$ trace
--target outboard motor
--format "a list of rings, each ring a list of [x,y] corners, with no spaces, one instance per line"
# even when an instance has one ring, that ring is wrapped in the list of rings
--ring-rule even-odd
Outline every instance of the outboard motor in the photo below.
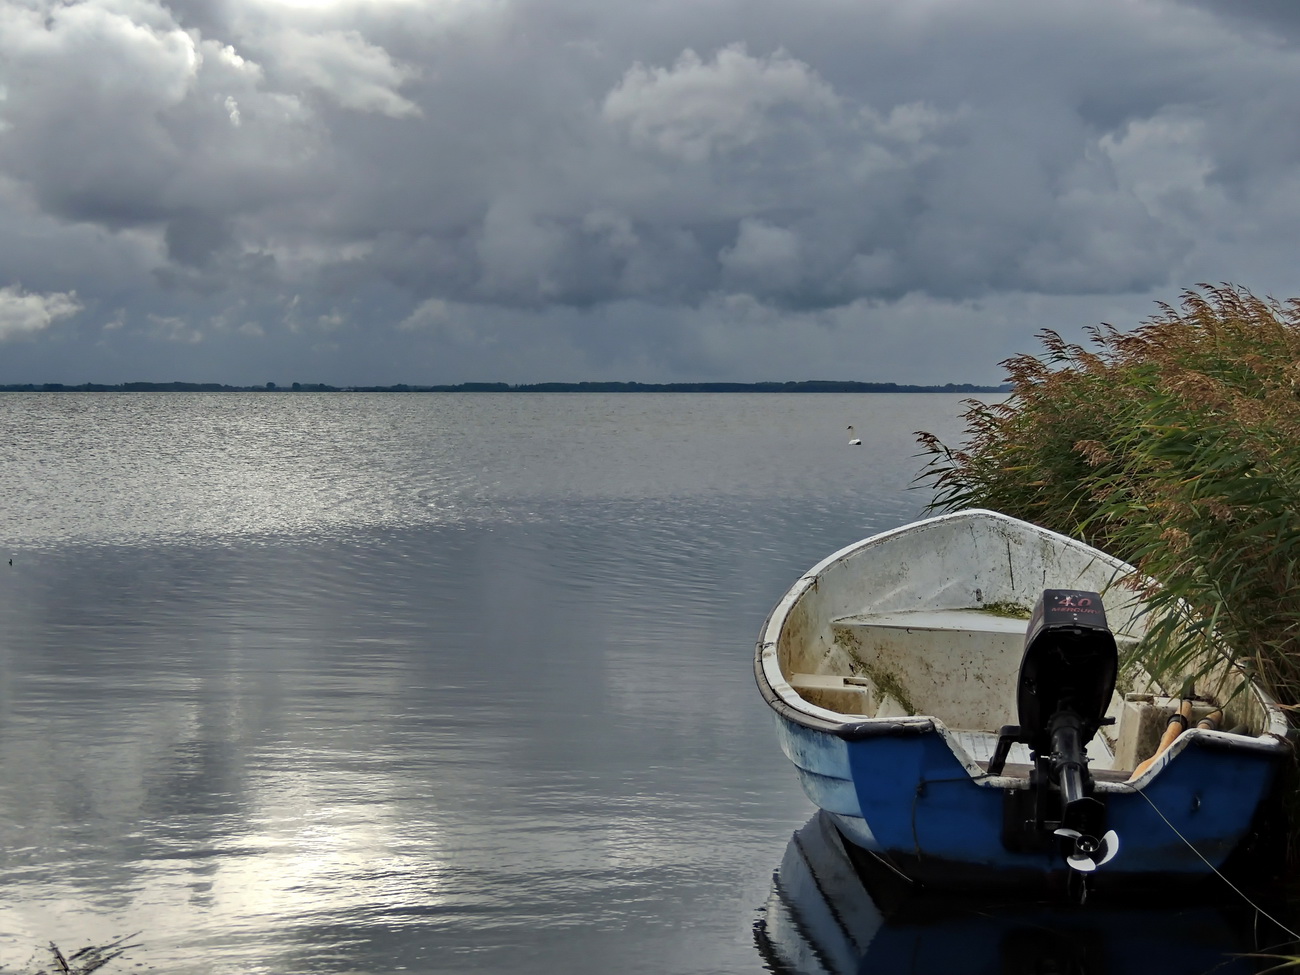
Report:
[[[1048,589],[1037,602],[1028,627],[1017,687],[1018,725],[1003,726],[988,773],[1001,775],[1012,744],[1027,743],[1034,763],[1028,794],[1019,789],[1009,794],[1003,843],[1012,849],[1041,849],[1053,842],[1064,845],[1067,863],[1076,871],[1089,873],[1115,856],[1119,841],[1113,831],[1105,832],[1105,808],[1093,795],[1094,783],[1087,764],[1086,747],[1101,726],[1114,720],[1105,717],[1114,689],[1118,664],[1117,644],[1107,624],[1101,597],[1097,592]]]

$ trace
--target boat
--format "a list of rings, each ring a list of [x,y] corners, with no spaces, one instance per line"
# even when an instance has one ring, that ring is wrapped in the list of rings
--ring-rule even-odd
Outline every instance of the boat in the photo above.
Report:
[[[780,746],[795,767],[804,792],[858,853],[879,861],[910,883],[937,889],[1008,888],[1059,891],[1081,900],[1091,891],[1208,878],[1258,841],[1283,760],[1291,753],[1286,715],[1270,696],[1227,664],[1196,675],[1152,677],[1132,655],[1153,621],[1133,566],[1074,539],[996,512],[973,508],[920,520],[849,545],[812,567],[781,597],[765,622],[755,652],[755,677],[774,714]]]
[[[1244,905],[1220,898],[1148,898],[1146,903],[1094,904],[1081,909],[1068,904],[964,897],[935,897],[925,892],[882,897],[878,884],[888,876],[859,873],[850,850],[826,813],[818,812],[792,835],[754,922],[754,942],[767,970],[782,975],[950,975],[954,973],[1106,973],[1110,975],[1147,975],[1158,958],[1161,970],[1239,975],[1260,971],[1259,958],[1278,953],[1277,945],[1291,939]]]

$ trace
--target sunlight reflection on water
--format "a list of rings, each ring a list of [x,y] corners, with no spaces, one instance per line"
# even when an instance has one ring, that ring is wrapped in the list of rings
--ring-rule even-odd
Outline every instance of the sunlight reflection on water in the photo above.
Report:
[[[954,426],[958,397],[139,395],[0,395],[0,533],[17,557],[0,581],[0,966],[20,962],[45,940],[97,940],[141,930],[140,962],[173,973],[358,972],[755,971],[749,927],[787,838],[808,813],[752,683],[752,641],[773,600],[804,569],[836,547],[915,515],[913,425]],[[880,443],[865,452],[842,442],[846,411]]]
[[[365,394],[4,394],[0,403],[0,537],[21,548],[73,542],[130,543],[178,539],[329,534],[384,526],[547,519],[557,502],[695,498],[806,500],[820,504],[864,493],[877,500],[899,494],[918,469],[910,424],[927,422],[950,436],[959,398],[951,396],[605,395]],[[840,421],[846,416],[871,420],[865,450],[847,450]]]

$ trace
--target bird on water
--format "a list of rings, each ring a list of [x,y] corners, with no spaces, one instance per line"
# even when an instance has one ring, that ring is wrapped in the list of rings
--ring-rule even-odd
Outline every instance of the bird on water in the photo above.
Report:
[[[853,425],[849,425],[847,428],[850,438],[849,445],[862,445],[862,440],[854,435],[854,429]]]

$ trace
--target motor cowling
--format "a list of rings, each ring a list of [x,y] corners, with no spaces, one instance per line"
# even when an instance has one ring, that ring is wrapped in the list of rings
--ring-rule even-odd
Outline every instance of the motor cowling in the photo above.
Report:
[[[1051,751],[1053,717],[1065,711],[1078,716],[1081,744],[1086,747],[1103,722],[1114,691],[1118,664],[1117,643],[1108,626],[1100,593],[1048,588],[1037,601],[1028,625],[1017,687],[1017,709],[1022,738],[1034,752]]]

